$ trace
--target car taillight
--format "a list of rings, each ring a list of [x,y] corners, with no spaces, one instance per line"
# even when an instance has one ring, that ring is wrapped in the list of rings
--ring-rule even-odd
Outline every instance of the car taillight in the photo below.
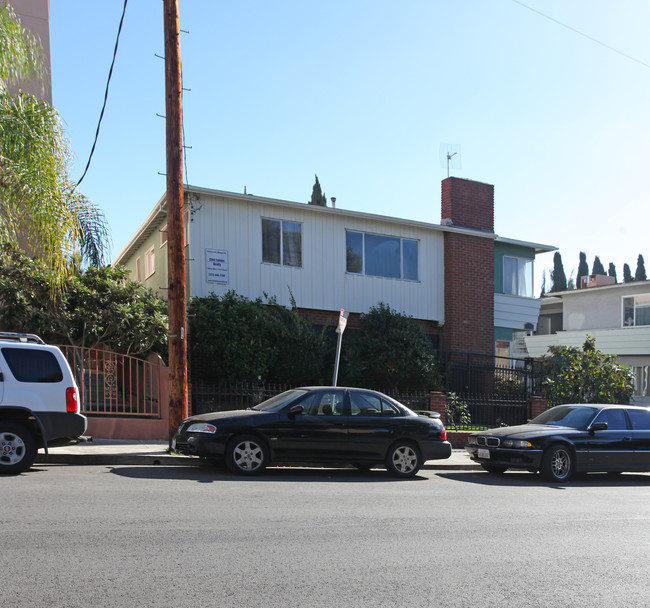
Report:
[[[66,411],[69,413],[78,413],[79,410],[77,396],[77,389],[74,387],[70,387],[66,389]]]
[[[442,441],[446,441],[447,439],[447,431],[445,427],[443,425],[441,432],[441,437],[440,437]]]

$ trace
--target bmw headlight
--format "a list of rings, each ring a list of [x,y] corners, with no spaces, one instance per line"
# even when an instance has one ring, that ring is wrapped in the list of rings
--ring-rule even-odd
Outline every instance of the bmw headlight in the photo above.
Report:
[[[470,436],[468,439],[468,445],[477,445],[477,438],[474,436]]]
[[[533,446],[528,440],[505,439],[501,442],[501,446],[507,448],[528,448]]]
[[[186,430],[186,432],[191,433],[206,433],[213,434],[217,431],[217,427],[211,424],[207,423],[194,423],[189,426]]]

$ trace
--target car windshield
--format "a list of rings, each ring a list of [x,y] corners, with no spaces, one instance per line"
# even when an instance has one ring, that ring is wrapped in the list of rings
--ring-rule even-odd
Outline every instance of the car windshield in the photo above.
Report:
[[[253,407],[252,410],[265,411],[273,410],[281,407],[308,392],[306,389],[293,389],[274,396]]]
[[[578,429],[583,428],[593,419],[599,408],[591,407],[565,405],[563,406],[557,406],[547,410],[532,420],[531,419],[530,424],[537,424],[561,426],[569,427]]]

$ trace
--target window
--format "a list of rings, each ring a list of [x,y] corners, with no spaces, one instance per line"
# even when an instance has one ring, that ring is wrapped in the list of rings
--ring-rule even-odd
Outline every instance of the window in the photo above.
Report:
[[[294,267],[302,267],[301,223],[269,219],[262,218],[262,240],[263,262]]]
[[[333,391],[321,391],[310,394],[301,402],[303,409],[303,415],[314,416],[323,416],[342,415],[344,406],[344,392],[341,390]]]
[[[146,251],[144,255],[145,275],[144,277],[145,279],[154,274],[155,270],[155,253],[153,245],[151,248]]]
[[[606,422],[608,425],[608,430],[627,430],[627,421],[625,413],[622,409],[608,409],[601,412],[595,421],[595,423],[601,423]]]
[[[168,239],[168,233],[167,224],[165,224],[160,230],[160,247],[162,247],[167,243]]]
[[[416,240],[347,230],[346,235],[346,272],[371,276],[418,281],[418,241]]]
[[[644,430],[646,431],[650,430],[650,411],[646,410],[640,410],[628,409],[627,411],[630,418],[632,422],[632,426],[634,430]]]
[[[504,256],[503,261],[503,293],[505,294],[526,297],[533,297],[533,259]]]
[[[376,395],[360,392],[350,391],[351,412],[351,416],[395,416],[400,414],[396,407]]]
[[[2,353],[11,372],[18,382],[48,383],[61,382],[63,379],[63,374],[55,355],[50,352],[33,349],[3,348]]]
[[[650,293],[643,295],[623,297],[623,327],[642,326],[646,326],[650,325]]]

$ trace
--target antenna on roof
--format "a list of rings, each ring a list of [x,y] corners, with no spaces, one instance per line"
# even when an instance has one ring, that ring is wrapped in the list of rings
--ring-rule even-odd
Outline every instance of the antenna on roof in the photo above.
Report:
[[[446,167],[447,171],[447,178],[450,174],[450,169],[462,169],[461,156],[461,148],[459,144],[453,144],[441,143],[439,149],[439,156],[441,167]]]

